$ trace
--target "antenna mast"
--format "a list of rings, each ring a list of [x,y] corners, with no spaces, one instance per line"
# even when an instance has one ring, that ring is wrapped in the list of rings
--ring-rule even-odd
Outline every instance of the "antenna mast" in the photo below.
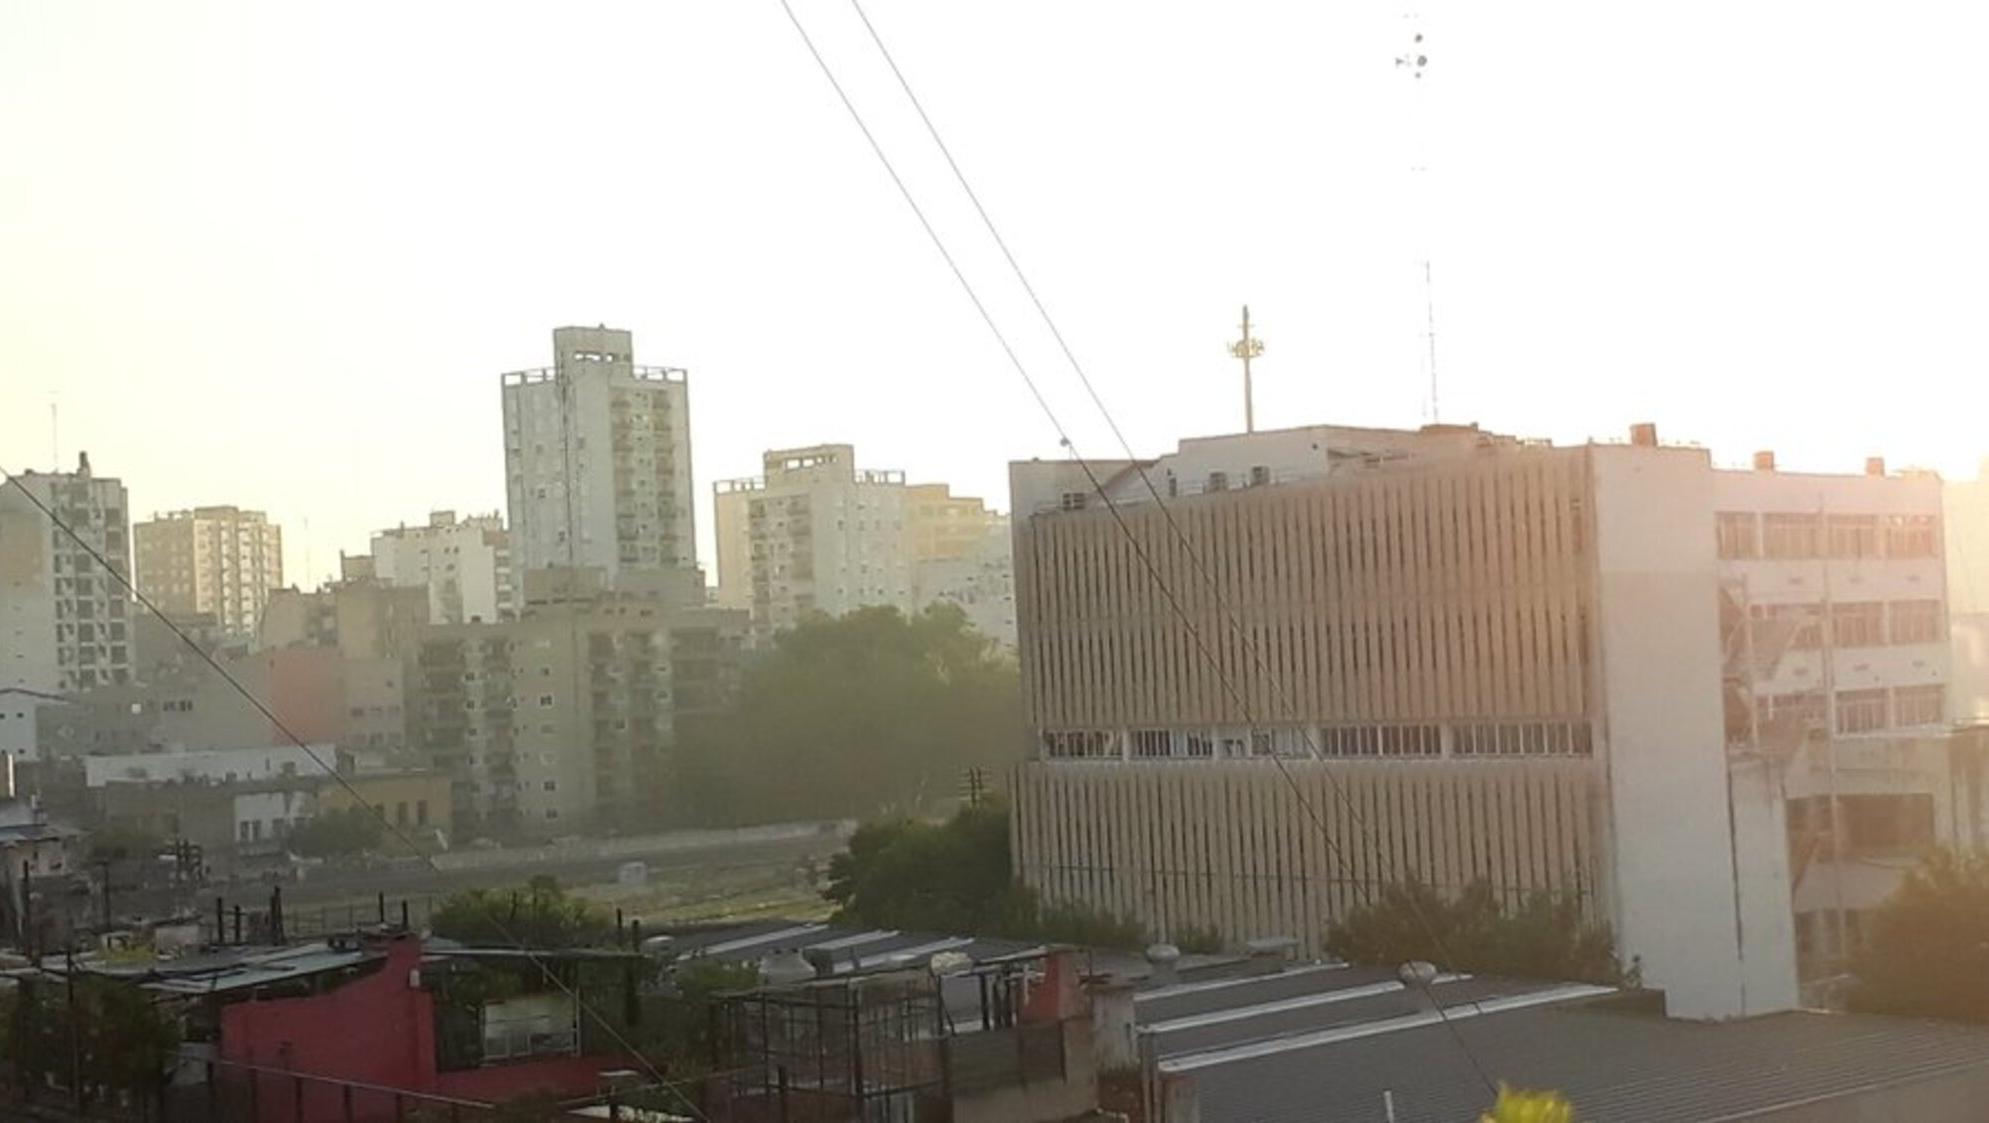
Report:
[[[1432,423],[1440,422],[1440,407],[1433,292],[1433,274],[1427,226],[1428,194],[1427,164],[1424,149],[1423,77],[1428,63],[1425,40],[1418,13],[1410,12],[1403,17],[1409,22],[1410,40],[1405,51],[1394,58],[1395,68],[1408,72],[1416,91],[1413,146],[1414,150],[1410,167],[1413,204],[1420,211],[1415,217],[1424,303],[1424,361],[1427,367],[1429,386],[1429,418]]]
[[[1251,360],[1262,355],[1264,346],[1262,341],[1252,336],[1248,305],[1242,307],[1241,338],[1229,347],[1230,354],[1241,361],[1242,366],[1246,428],[1246,433],[1254,433],[1254,411]]]

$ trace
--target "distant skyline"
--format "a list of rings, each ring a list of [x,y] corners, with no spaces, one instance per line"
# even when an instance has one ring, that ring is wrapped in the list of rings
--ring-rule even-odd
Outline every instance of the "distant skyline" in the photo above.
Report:
[[[689,367],[701,560],[711,566],[711,482],[755,473],[766,447],[854,443],[861,461],[1007,506],[1006,462],[1062,455],[1054,436],[893,191],[774,1],[715,5],[55,4],[0,3],[0,466],[67,470],[80,450],[129,486],[133,516],[212,503],[264,509],[284,526],[287,576],[311,585],[383,527],[505,507],[498,374],[548,364],[555,325],[604,323],[633,331],[639,363]],[[1639,420],[1734,465],[1769,447],[1788,468],[1856,472],[1867,454],[1969,478],[1988,449],[1989,346],[1976,324],[1989,299],[1989,170],[1976,136],[1989,76],[1951,51],[1989,29],[1989,14],[1968,5],[1418,5],[1430,61],[1422,103],[1391,59],[1408,45],[1401,7],[868,2],[867,7],[1139,453],[1243,426],[1239,372],[1225,351],[1245,301],[1268,348],[1255,369],[1258,425],[1416,425],[1427,419],[1417,249],[1432,247],[1443,419],[1562,441],[1621,438]],[[1012,283],[842,0],[794,0],[1090,457],[1120,453]],[[1409,164],[1420,147],[1431,166],[1429,205],[1411,205]],[[50,403],[60,407],[60,463],[50,460]]]

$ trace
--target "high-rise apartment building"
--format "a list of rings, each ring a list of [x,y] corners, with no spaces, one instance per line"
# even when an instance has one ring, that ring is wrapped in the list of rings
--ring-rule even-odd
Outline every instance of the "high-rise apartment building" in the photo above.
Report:
[[[261,512],[230,506],[208,506],[158,515],[134,526],[138,587],[161,612],[176,619],[211,618],[226,634],[253,635],[271,591],[283,585],[281,529]]]
[[[458,518],[453,511],[433,511],[426,526],[397,528],[378,532],[371,539],[372,575],[378,580],[391,586],[418,586],[428,589],[430,600],[429,619],[436,623],[458,623],[501,620],[512,614],[513,583],[509,539],[499,513]]]
[[[1951,669],[1939,480],[1919,474],[1794,475],[1763,454],[1752,470],[1716,470],[1704,449],[1665,446],[1643,425],[1628,443],[1555,447],[1447,425],[1415,432],[1322,427],[1193,440],[1148,463],[1092,463],[1118,510],[1109,512],[1075,464],[1037,460],[1011,466],[1022,691],[1041,754],[1017,776],[1018,868],[1044,893],[1136,914],[1156,928],[1214,924],[1235,938],[1289,933],[1309,941],[1365,893],[1410,877],[1453,890],[1481,878],[1509,897],[1544,888],[1576,894],[1685,1016],[1726,1016],[1794,1005],[1798,961],[1827,968],[1856,946],[1860,917],[1896,885],[1900,857],[1918,846],[1977,838],[1985,826],[1975,733],[1948,724]]]
[[[496,623],[443,625],[424,630],[408,669],[413,745],[453,779],[455,812],[461,820],[540,833],[564,833],[591,825],[638,825],[673,735],[679,673],[695,678],[687,703],[696,709],[725,704],[721,694],[733,673],[743,615],[705,608],[696,571],[680,569],[625,573],[610,586],[597,570],[528,570],[519,617]]]
[[[720,605],[751,610],[755,628],[762,636],[793,626],[814,611],[835,616],[866,606],[892,606],[909,613],[941,600],[961,604],[977,627],[1007,644],[1014,634],[1004,518],[974,498],[953,496],[945,484],[907,485],[901,471],[858,469],[851,445],[830,444],[766,452],[762,476],[718,482],[714,501]]]
[[[0,486],[0,685],[64,694],[129,679],[132,667],[129,599],[123,585],[90,557],[92,549],[128,577],[131,567],[127,494],[119,479],[94,476],[86,453],[73,473],[22,472],[12,485]],[[53,511],[85,544],[56,527],[20,490],[24,489]]]
[[[564,327],[555,330],[553,366],[502,375],[503,424],[513,564],[518,571],[550,567],[593,567],[612,575],[629,568],[696,567],[687,381],[682,369],[635,365],[630,332],[605,328]]]

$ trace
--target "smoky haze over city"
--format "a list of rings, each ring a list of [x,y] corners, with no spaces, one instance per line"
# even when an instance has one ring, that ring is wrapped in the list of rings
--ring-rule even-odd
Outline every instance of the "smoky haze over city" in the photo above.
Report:
[[[0,1116],[111,1120],[1360,1121],[1977,1119],[1989,1086],[1989,440],[1984,439],[1989,165],[1974,138],[1989,79],[1961,53],[1989,16],[1951,3],[1841,12],[1802,6],[1165,5],[779,0],[724,5],[0,4],[0,975]]]

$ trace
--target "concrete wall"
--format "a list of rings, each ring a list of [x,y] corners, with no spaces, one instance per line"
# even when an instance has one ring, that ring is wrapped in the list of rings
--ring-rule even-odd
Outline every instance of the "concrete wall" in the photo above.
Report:
[[[1231,944],[1270,935],[1294,935],[1308,954],[1320,954],[1327,925],[1389,884],[1412,876],[1449,892],[1483,877],[1510,902],[1537,888],[1594,896],[1600,875],[1596,767],[1591,761],[1505,760],[1461,762],[1296,761],[1286,765],[1311,813],[1268,760],[1150,763],[1032,762],[1019,766],[1011,784],[1016,875],[1053,901],[1074,901],[1135,918],[1161,938],[1190,926],[1217,930]]]
[[[1079,1118],[1098,1106],[1097,1074],[1092,1046],[1092,1029],[1089,1019],[1080,1017],[1063,1023],[1064,1079],[1036,1081],[1000,1088],[977,1096],[955,1095],[952,1104],[952,1122],[957,1123],[1052,1123]]]
[[[1725,745],[1711,467],[1702,450],[1596,446],[1590,451],[1595,497],[1596,632],[1608,801],[1612,808],[1606,858],[1620,949],[1641,963],[1646,983],[1664,989],[1673,1016],[1730,1017],[1793,1007],[1797,999],[1793,940],[1775,947],[1769,916],[1789,913],[1787,876],[1777,879],[1774,859],[1754,852],[1741,862],[1737,839],[1780,851],[1779,802],[1763,784],[1731,791]],[[1742,918],[1757,918],[1756,932],[1749,936]]]

